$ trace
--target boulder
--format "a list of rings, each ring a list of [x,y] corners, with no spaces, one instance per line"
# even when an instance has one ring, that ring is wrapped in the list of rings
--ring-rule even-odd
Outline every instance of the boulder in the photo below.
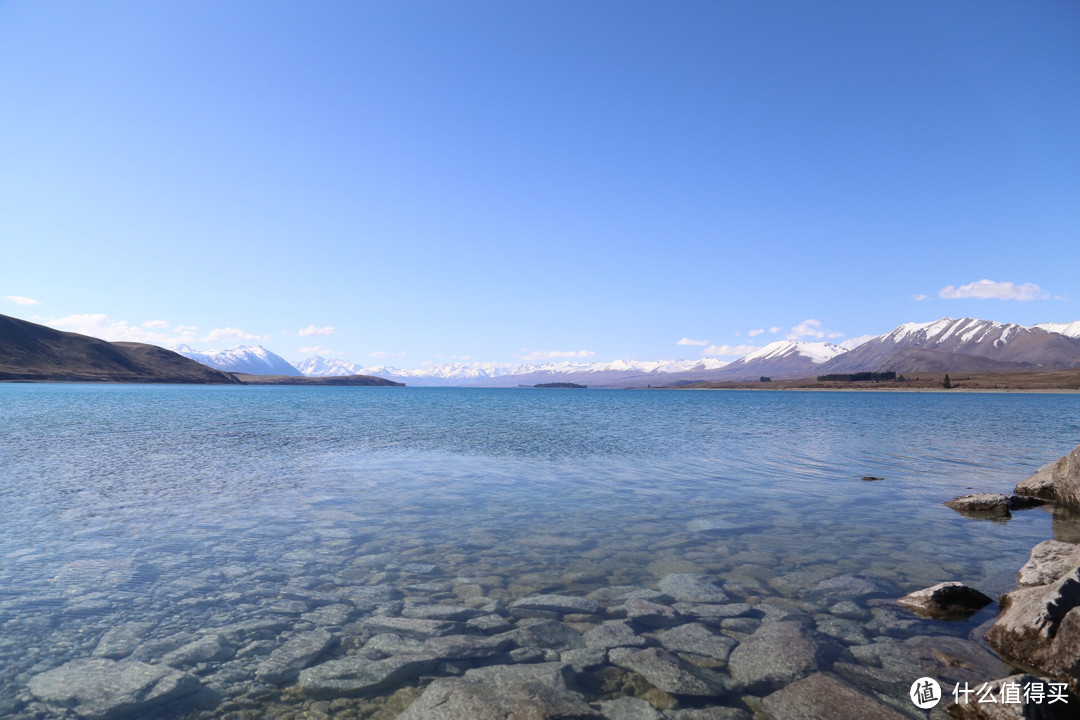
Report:
[[[1080,444],[1069,453],[1069,455],[1042,467],[1034,474],[1016,485],[1016,494],[1052,500],[1060,505],[1080,510]]]
[[[670,652],[660,648],[650,648],[638,651],[628,648],[617,648],[609,651],[609,660],[614,664],[637,673],[656,688],[669,693],[679,695],[712,697],[725,694],[728,689],[723,677],[708,670],[696,667]]]
[[[986,516],[1011,517],[1009,496],[999,493],[976,493],[962,496],[944,503],[948,507],[964,514]]]
[[[753,693],[786,684],[817,671],[821,650],[819,643],[797,622],[789,621],[765,622],[760,628],[733,650],[728,660],[731,675],[740,686]]]
[[[1001,611],[996,621],[987,632],[986,639],[1001,656],[1020,665],[1041,670],[1061,677],[1077,660],[1054,655],[1053,644],[1068,613],[1080,605],[1080,568],[1071,571],[1052,584],[1019,589],[1003,595],[1000,601]],[[1070,623],[1065,626],[1067,633],[1074,626]],[[1062,649],[1066,641],[1062,639]]]
[[[1050,500],[1055,499],[1054,486],[1055,475],[1063,474],[1064,467],[1068,459],[1064,457],[1056,461],[1042,466],[1033,474],[1016,485],[1014,492],[1018,495],[1034,497]]]
[[[659,583],[659,590],[665,594],[678,601],[698,603],[723,603],[728,602],[730,598],[723,590],[718,580],[709,575],[689,573],[675,573],[666,575]]]
[[[529,597],[511,603],[510,608],[518,610],[549,612],[560,614],[591,614],[599,611],[599,604],[594,600],[588,598],[554,594],[548,594]]]
[[[762,699],[762,706],[773,720],[906,720],[906,716],[863,693],[831,674],[817,672],[788,685]]]
[[[1018,587],[1030,587],[1049,584],[1055,582],[1067,572],[1080,566],[1080,546],[1055,540],[1048,540],[1038,544],[1033,548],[1029,559],[1017,574]]]
[[[74,660],[52,670],[33,676],[28,683],[31,693],[45,704],[57,708],[68,708],[87,720],[108,720],[115,717],[137,714],[153,706],[197,691],[201,686],[196,677],[164,665],[153,665],[131,660],[117,661],[101,657]]]
[[[945,582],[909,594],[897,600],[899,604],[912,610],[921,616],[944,620],[961,619],[968,617],[987,605],[993,602],[991,598],[977,590],[958,582]]]

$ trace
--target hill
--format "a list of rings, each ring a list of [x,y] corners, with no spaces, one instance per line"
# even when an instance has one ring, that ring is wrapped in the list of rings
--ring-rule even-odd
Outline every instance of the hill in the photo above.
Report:
[[[379,377],[363,375],[316,377],[306,377],[290,375],[262,375],[242,373],[234,373],[235,377],[245,385],[291,385],[314,386],[374,386],[403,387],[404,383],[397,382]]]
[[[47,382],[100,382],[238,384],[238,380],[232,375],[215,370],[166,349],[147,344],[123,342],[112,343],[80,334],[60,331],[41,325],[0,314],[0,381]]]

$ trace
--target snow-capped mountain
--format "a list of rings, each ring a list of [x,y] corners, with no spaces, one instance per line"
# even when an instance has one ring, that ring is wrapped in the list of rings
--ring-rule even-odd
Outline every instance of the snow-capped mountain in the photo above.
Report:
[[[260,346],[239,346],[223,350],[214,350],[196,351],[185,344],[171,348],[174,352],[216,369],[228,372],[236,372],[260,375],[283,375],[298,376],[302,373],[283,358]]]
[[[1075,338],[1080,338],[1080,320],[1068,323],[1057,323],[1049,322],[1036,324],[1033,327]]]
[[[612,362],[581,363],[577,362],[507,364],[485,363],[452,363],[433,365],[418,369],[406,369],[383,366],[363,367],[345,360],[329,360],[316,355],[294,364],[299,371],[308,376],[326,376],[350,374],[374,375],[418,386],[510,386],[539,384],[545,382],[575,382],[592,386],[609,386],[645,377],[643,384],[649,384],[648,377],[654,375],[664,375],[663,382],[668,383],[685,375],[719,370],[728,363],[712,358],[705,358],[698,360],[640,361],[617,360]]]
[[[894,370],[900,372],[974,371],[1059,369],[1080,366],[1080,339],[1053,332],[1038,326],[1031,327],[970,318],[955,319],[946,317],[932,322],[903,324],[885,334],[872,339],[820,366],[820,374]]]
[[[848,351],[834,344],[825,342],[811,342],[786,340],[771,343],[727,365],[719,374],[722,379],[731,380],[757,379],[762,376],[781,378],[793,378],[813,376],[817,374],[819,366]]]

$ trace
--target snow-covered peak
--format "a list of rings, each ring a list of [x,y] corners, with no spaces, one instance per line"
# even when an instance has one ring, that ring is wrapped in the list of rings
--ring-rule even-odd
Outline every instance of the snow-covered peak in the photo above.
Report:
[[[238,346],[224,350],[215,350],[195,351],[185,344],[172,347],[173,351],[210,367],[227,372],[237,372],[262,375],[300,375],[299,371],[281,357],[260,346]]]
[[[1036,324],[1033,327],[1075,338],[1080,338],[1080,320],[1067,323],[1057,323],[1049,322]]]
[[[736,361],[738,363],[746,363],[756,360],[771,360],[795,356],[803,356],[820,365],[847,350],[831,343],[781,340],[769,344],[751,353]]]
[[[885,335],[880,336],[882,340],[919,347],[935,347],[946,343],[960,347],[987,342],[1000,346],[1005,344],[1020,331],[1028,330],[1023,326],[971,318],[953,318],[945,317],[935,321],[924,323],[907,323],[899,326]]]

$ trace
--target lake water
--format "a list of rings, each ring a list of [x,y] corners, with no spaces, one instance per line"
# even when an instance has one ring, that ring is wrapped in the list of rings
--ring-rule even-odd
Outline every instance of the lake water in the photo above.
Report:
[[[787,613],[830,649],[820,661],[855,687],[904,712],[909,676],[895,679],[903,694],[859,674],[865,646],[935,636],[966,637],[993,609],[961,622],[921,620],[898,611],[886,601],[944,580],[961,580],[994,597],[1010,588],[1032,545],[1057,534],[1076,542],[1075,525],[1040,508],[1016,513],[1007,523],[960,516],[941,502],[971,491],[1009,492],[1016,482],[1080,443],[1080,395],[1033,394],[503,390],[473,389],[1,385],[0,390],[0,717],[76,717],[31,691],[33,678],[82,657],[172,666],[197,678],[201,691],[127,714],[133,717],[395,717],[433,677],[458,674],[473,665],[558,661],[570,647],[516,647],[488,657],[446,658],[369,691],[306,692],[292,676],[271,679],[260,669],[290,637],[322,630],[334,638],[319,656],[297,661],[298,667],[349,656],[386,658],[368,647],[382,617],[440,617],[438,610],[464,609],[434,635],[462,632],[484,637],[552,619],[579,633],[625,614],[621,606],[630,595],[672,605],[655,591],[671,573],[706,573],[749,610],[710,624],[710,631],[743,643],[771,615]],[[620,695],[638,694],[666,713],[718,705],[749,710],[772,688],[743,688],[715,698],[643,691],[612,666],[602,658],[579,672],[576,690],[601,711]],[[511,603],[539,593],[596,598],[599,613],[514,611]],[[721,677],[730,672],[724,659],[694,657],[688,659]],[[212,635],[217,645],[210,658],[189,648]],[[402,626],[403,644],[422,642],[425,630]],[[664,628],[637,626],[637,633],[655,645]],[[463,624],[479,614],[491,627]]]

